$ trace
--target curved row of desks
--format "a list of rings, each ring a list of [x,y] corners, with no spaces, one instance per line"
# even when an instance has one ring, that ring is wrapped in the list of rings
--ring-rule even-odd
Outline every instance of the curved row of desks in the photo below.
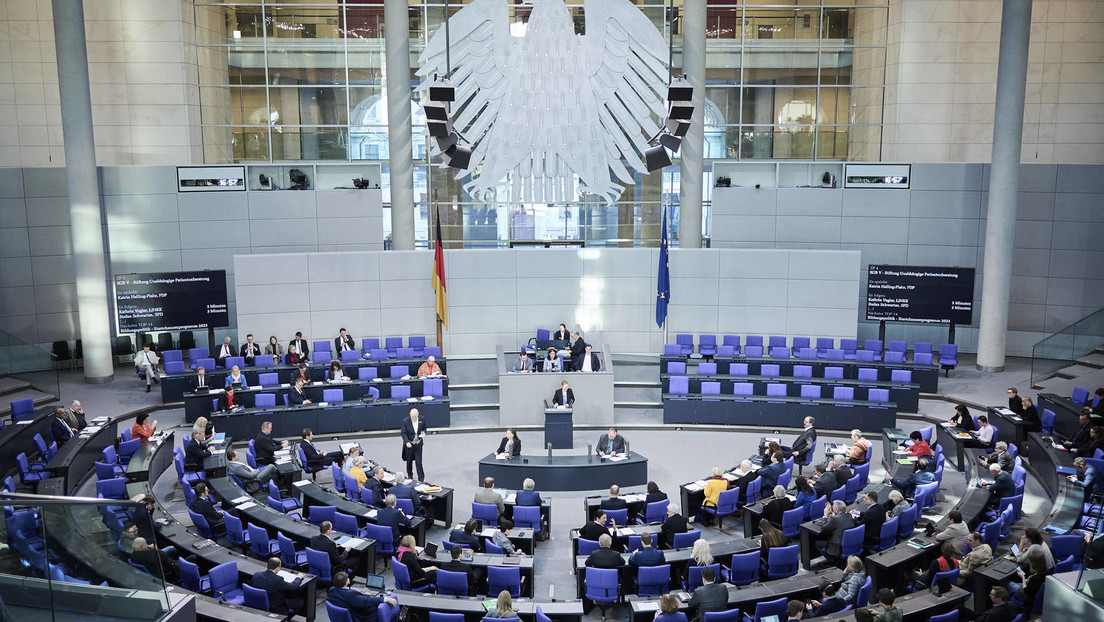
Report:
[[[431,401],[384,400],[343,402],[324,405],[317,403],[307,405],[244,409],[233,413],[218,413],[208,417],[216,430],[234,438],[247,439],[253,438],[258,434],[262,421],[269,421],[273,423],[272,437],[298,438],[304,428],[311,428],[316,436],[353,433],[359,431],[394,430],[398,440],[398,430],[403,420],[408,419],[411,408],[416,408],[429,428],[450,426],[450,407],[448,398],[436,398]]]
[[[805,417],[814,416],[820,429],[847,430],[858,429],[868,432],[875,432],[887,427],[896,428],[896,404],[890,403],[757,395],[749,396],[721,395],[683,395],[663,394],[663,419],[665,424],[709,424],[759,426],[769,420],[773,427],[801,428]]]
[[[854,388],[854,398],[859,401],[867,401],[870,389],[887,389],[889,393],[889,401],[895,403],[899,412],[915,413],[918,409],[919,397],[919,385],[915,383],[903,383],[887,381],[868,381],[844,379],[829,379],[818,377],[716,375],[706,375],[690,374],[684,376],[688,378],[688,390],[691,395],[701,394],[701,383],[706,382],[720,382],[720,394],[732,394],[735,383],[752,383],[754,395],[767,396],[767,385],[778,384],[785,385],[788,397],[801,397],[801,387],[805,385],[820,386],[822,394],[829,388],[837,386]],[[661,388],[663,393],[669,393],[671,375],[661,373]]]
[[[824,367],[842,367],[844,378],[858,380],[858,368],[872,368],[878,370],[878,381],[892,381],[892,371],[896,369],[912,371],[912,382],[919,385],[920,391],[927,393],[936,393],[938,389],[938,374],[940,369],[938,365],[920,365],[912,363],[886,363],[881,361],[859,362],[851,360],[803,359],[795,358],[745,357],[741,356],[729,358],[713,357],[712,359],[717,365],[717,374],[731,374],[731,366],[735,363],[747,363],[747,373],[751,375],[761,375],[761,366],[767,364],[779,365],[781,376],[793,376],[793,366],[798,365],[812,366],[814,377],[824,378]],[[667,361],[686,361],[690,358],[686,356],[679,357],[663,355],[660,359],[661,363],[661,370],[665,370]]]

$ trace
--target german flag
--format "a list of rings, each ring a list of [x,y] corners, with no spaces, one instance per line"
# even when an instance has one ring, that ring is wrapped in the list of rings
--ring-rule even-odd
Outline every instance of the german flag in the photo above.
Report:
[[[434,268],[432,279],[432,288],[435,292],[435,305],[437,317],[443,326],[447,329],[448,316],[445,271],[439,210],[436,215],[435,249]]]

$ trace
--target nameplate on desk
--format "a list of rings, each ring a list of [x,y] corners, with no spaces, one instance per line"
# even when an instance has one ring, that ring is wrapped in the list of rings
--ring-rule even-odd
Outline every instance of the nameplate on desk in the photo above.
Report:
[[[305,479],[294,482],[293,481],[293,485],[299,487],[307,485],[311,483],[311,481],[306,479]]]
[[[287,383],[281,383],[279,386],[282,388],[289,388],[291,384]]]
[[[257,504],[253,501],[249,501],[238,505],[234,507],[239,510],[246,509],[253,507],[257,507]]]
[[[624,461],[628,459],[628,454],[616,454],[608,457],[607,459],[612,462],[617,462]]]
[[[319,402],[317,405],[317,406],[322,407],[328,406],[328,403],[326,402]]]
[[[955,427],[955,424],[954,424],[950,422],[944,422],[940,424],[943,428],[948,429]]]
[[[248,502],[253,500],[251,496],[247,495],[243,495],[232,500],[231,499],[231,504],[237,505]]]

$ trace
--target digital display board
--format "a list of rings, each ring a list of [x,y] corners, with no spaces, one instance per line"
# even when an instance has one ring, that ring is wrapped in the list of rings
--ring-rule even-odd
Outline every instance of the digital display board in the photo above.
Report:
[[[209,270],[204,271],[126,274],[116,275],[114,282],[118,331],[122,333],[156,331],[173,331],[225,327],[229,325],[225,270]]]
[[[894,321],[919,323],[968,325],[972,323],[972,312],[975,272],[974,268],[879,265],[870,265],[868,271],[866,317],[868,321]]]

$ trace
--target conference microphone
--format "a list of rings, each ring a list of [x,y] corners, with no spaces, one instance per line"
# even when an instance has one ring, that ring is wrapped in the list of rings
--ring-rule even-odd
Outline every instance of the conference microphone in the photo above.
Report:
[[[593,446],[591,442],[587,442],[587,453],[588,463],[592,463]]]

